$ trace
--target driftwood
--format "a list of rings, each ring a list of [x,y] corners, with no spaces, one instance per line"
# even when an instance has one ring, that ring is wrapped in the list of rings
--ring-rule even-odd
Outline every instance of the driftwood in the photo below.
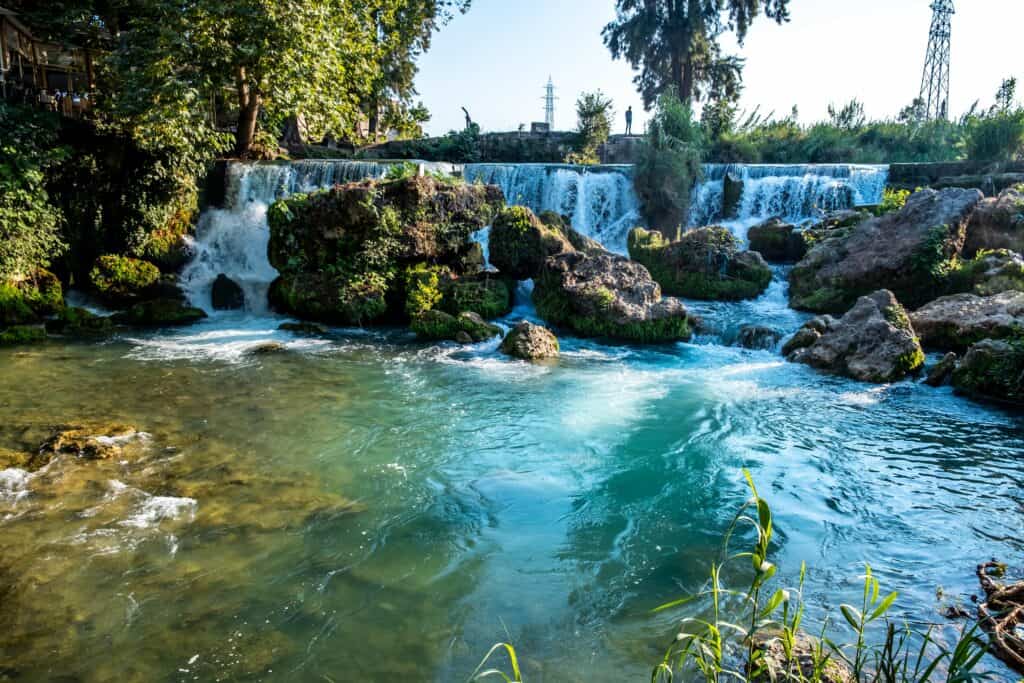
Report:
[[[1006,587],[993,578],[1001,575],[1005,566],[992,561],[977,566],[977,575],[987,599],[978,607],[980,625],[990,636],[990,648],[993,653],[1018,673],[1024,674],[1024,639],[1018,633],[1018,629],[1024,629],[1024,580]]]

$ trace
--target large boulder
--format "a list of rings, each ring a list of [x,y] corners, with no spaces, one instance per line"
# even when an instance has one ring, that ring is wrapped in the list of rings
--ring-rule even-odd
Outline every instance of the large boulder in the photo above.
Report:
[[[978,190],[948,189],[940,191],[923,190],[912,195],[900,211],[865,220],[850,228],[826,231],[790,273],[790,301],[795,308],[820,312],[838,313],[847,310],[859,297],[884,287],[894,292],[899,299],[912,306],[922,305],[945,285],[945,279],[962,247],[968,218],[983,196]]]
[[[160,272],[157,266],[144,260],[116,254],[108,254],[99,257],[90,272],[90,281],[96,292],[107,302],[116,305],[129,304],[148,297],[150,290],[160,281]]]
[[[770,350],[775,348],[781,340],[783,335],[780,331],[774,328],[762,325],[750,324],[741,327],[738,332],[736,340],[737,345],[744,348],[758,350]]]
[[[1009,291],[986,297],[971,294],[958,294],[939,298],[914,311],[910,316],[914,328],[924,346],[948,350],[964,350],[982,339],[1000,339],[1024,336],[1024,292]]]
[[[189,306],[176,299],[162,298],[137,303],[128,309],[113,316],[113,321],[122,324],[145,327],[180,326],[193,324],[207,317],[206,313],[201,309]]]
[[[216,310],[235,310],[242,309],[245,304],[245,296],[242,287],[236,282],[221,272],[216,278],[212,286],[211,299],[212,307]]]
[[[772,275],[769,267],[758,252],[740,251],[738,239],[726,228],[716,226],[691,230],[683,234],[679,240],[670,242],[659,233],[636,228],[631,231],[628,238],[629,257],[644,265],[667,295],[706,300],[738,300],[756,298],[769,286]]]
[[[976,397],[1020,405],[1024,405],[1024,341],[1018,339],[1013,341],[1001,340],[983,340],[972,346],[952,374],[952,384],[957,390]]]
[[[574,249],[592,255],[608,252],[600,242],[584,234],[573,228],[570,217],[551,211],[543,211],[537,216],[546,226],[559,232],[565,237]]]
[[[991,251],[980,251],[971,259],[959,261],[950,276],[950,285],[951,293],[970,292],[984,296],[1011,290],[1024,292],[1024,258],[1018,253],[1003,249]]]
[[[560,351],[559,342],[555,335],[545,327],[533,324],[524,320],[515,326],[506,336],[501,345],[500,350],[507,355],[526,360],[537,360],[557,357]]]
[[[511,312],[513,305],[513,284],[506,279],[490,273],[484,273],[467,277],[450,276],[440,279],[439,288],[441,299],[437,307],[453,316],[466,312],[475,312],[485,319],[498,318]]]
[[[827,315],[811,320],[783,349],[789,360],[863,381],[881,383],[896,381],[917,370],[923,365],[925,357],[906,312],[889,290],[880,290],[868,296],[861,297],[850,311],[839,320]]]
[[[807,245],[803,233],[797,227],[778,218],[772,218],[749,229],[747,235],[749,249],[759,253],[769,262],[794,263],[803,258],[807,250]]]
[[[607,337],[629,341],[648,343],[687,340],[692,336],[692,320],[683,304],[675,299],[662,297],[661,288],[643,265],[619,256],[605,253],[593,256],[580,252],[570,252],[549,258],[536,281],[533,296],[538,313],[550,323],[566,327],[583,336]]]
[[[997,197],[985,199],[978,204],[971,216],[967,228],[963,253],[969,257],[983,250],[1008,249],[1018,252],[1024,252],[1024,184],[1005,190]]]
[[[67,307],[51,319],[46,321],[45,327],[47,332],[71,337],[82,337],[87,338],[103,336],[109,334],[113,331],[113,322],[110,316],[99,316],[85,309],[72,307]]]
[[[38,322],[43,318],[60,312],[64,305],[62,285],[57,277],[48,271],[41,269],[37,269],[24,278],[0,279],[0,330],[6,326],[32,324]]]
[[[412,319],[411,328],[420,339],[436,341],[449,340],[463,343],[482,342],[502,334],[502,329],[483,320],[478,314],[469,312],[454,316],[439,310],[428,310],[418,315]]]
[[[281,274],[269,291],[274,307],[307,318],[347,325],[373,323],[386,315],[404,317],[401,274],[409,267],[419,264],[442,267],[458,274],[476,271],[472,234],[492,222],[505,201],[497,186],[476,185],[430,176],[417,176],[394,180],[370,180],[352,183],[309,195],[298,195],[276,202],[267,213],[270,226],[269,261]]]
[[[497,218],[491,228],[489,241],[490,261],[501,273],[516,280],[533,279],[538,275],[546,259],[550,256],[574,250],[572,245],[557,226],[546,225],[528,208],[520,206],[512,206],[504,209]]]
[[[728,219],[738,216],[744,190],[743,178],[733,173],[726,173],[723,179],[722,214],[723,218]]]

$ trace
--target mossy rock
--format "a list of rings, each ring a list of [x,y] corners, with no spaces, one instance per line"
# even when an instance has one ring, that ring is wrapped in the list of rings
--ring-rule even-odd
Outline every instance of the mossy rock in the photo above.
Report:
[[[957,368],[952,372],[951,383],[956,390],[980,398],[1024,406],[1024,339],[1014,340],[984,340],[972,346],[965,355]]]
[[[646,267],[665,294],[693,299],[729,301],[756,298],[766,290],[772,279],[771,269],[757,252],[740,252],[738,239],[725,227],[707,227],[688,231],[676,242],[670,242],[659,233],[636,228],[629,233],[628,246],[630,257]]]
[[[193,324],[207,317],[206,313],[201,309],[189,306],[176,299],[163,298],[146,301],[135,304],[127,310],[113,316],[114,322],[130,325],[146,327],[175,326],[180,326]]]
[[[512,206],[503,210],[492,225],[489,242],[491,263],[503,274],[516,280],[534,279],[539,273],[546,258],[575,249],[562,233],[559,227],[553,228],[543,223],[528,207]]]
[[[118,303],[126,303],[140,299],[146,290],[156,284],[160,278],[160,270],[153,264],[143,260],[115,254],[108,254],[98,258],[90,274],[90,281],[95,290],[106,300]]]
[[[0,330],[0,346],[11,346],[33,344],[45,341],[46,337],[46,333],[43,327],[35,325],[16,325]]]
[[[310,336],[324,336],[329,333],[329,329],[324,325],[312,322],[289,322],[280,324],[278,329],[282,331],[287,331],[296,334]]]
[[[429,310],[413,318],[410,326],[420,339],[437,341],[444,340],[460,341],[467,339],[473,342],[485,341],[502,334],[501,328],[487,323],[478,315],[474,313],[462,313],[458,316],[454,316],[439,310]]]
[[[53,334],[77,337],[90,337],[103,336],[113,332],[113,322],[112,317],[98,316],[85,309],[72,307],[66,307],[54,318],[46,322],[46,330]]]
[[[36,269],[27,277],[0,281],[0,326],[37,323],[41,318],[58,313],[64,306],[62,285],[55,275],[43,269]]]
[[[312,320],[347,326],[358,326],[370,324],[382,318],[388,309],[387,297],[388,287],[384,276],[372,273],[362,277],[342,276],[332,277],[324,273],[311,273],[279,277],[272,283],[268,295],[270,303],[276,310]]]
[[[440,285],[441,299],[438,308],[452,315],[457,315],[467,312],[475,312],[485,319],[492,319],[504,316],[511,312],[513,305],[513,284],[504,278],[491,274],[485,273],[471,278],[450,278],[443,280]]]

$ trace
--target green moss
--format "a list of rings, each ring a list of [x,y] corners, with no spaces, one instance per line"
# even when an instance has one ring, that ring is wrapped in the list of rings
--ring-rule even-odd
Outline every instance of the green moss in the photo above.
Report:
[[[0,283],[0,326],[23,324],[35,321],[38,317],[29,305],[21,289],[13,284],[9,283]]]
[[[156,299],[135,304],[127,310],[114,316],[115,321],[131,325],[142,326],[175,326],[192,324],[207,317],[205,312],[200,309],[188,306],[174,299]]]
[[[0,346],[7,346],[31,344],[40,342],[45,340],[46,336],[45,330],[41,327],[28,325],[16,325],[7,328],[0,331]]]
[[[950,245],[950,230],[948,225],[941,225],[932,227],[928,232],[925,239],[911,259],[911,265],[916,274],[923,280],[922,284],[944,282],[955,267],[955,263]]]
[[[490,233],[490,261],[502,273],[517,280],[531,279],[537,276],[547,257],[573,249],[559,229],[555,229],[546,225],[526,207],[513,206],[504,208],[495,220]]]
[[[404,276],[405,291],[406,293],[405,312],[411,318],[430,310],[440,303],[443,297],[439,287],[441,268],[422,263],[406,269]]]
[[[430,340],[455,340],[461,333],[465,333],[475,342],[479,342],[501,335],[501,328],[483,322],[479,317],[469,313],[464,313],[456,316],[437,310],[429,310],[413,318],[410,327],[421,339]]]
[[[882,312],[887,321],[896,328],[904,330],[912,330],[911,322],[903,306],[898,304],[887,308]]]
[[[901,378],[905,375],[915,372],[924,366],[925,359],[925,355],[920,348],[916,348],[915,350],[902,355],[896,360],[896,370],[897,378]]]
[[[55,318],[46,322],[46,329],[49,333],[83,337],[101,336],[111,332],[113,328],[113,320],[109,317],[98,316],[85,309],[70,307],[66,307]]]
[[[95,290],[105,297],[115,299],[129,299],[138,296],[142,291],[156,283],[160,276],[160,270],[154,265],[144,260],[113,254],[108,254],[98,258],[90,274],[90,280]]]
[[[791,290],[791,305],[794,309],[822,313],[844,313],[852,303],[851,298],[841,290],[827,287],[822,287],[802,296],[797,295]]]
[[[985,340],[972,347],[958,367],[952,372],[951,381],[956,389],[976,396],[1019,404],[1024,404],[1024,338],[1005,341],[997,341]]]
[[[42,317],[55,314],[63,308],[63,292],[61,284],[55,275],[43,269],[37,269],[30,276],[16,280],[0,281],[0,326],[24,324],[36,322]]]
[[[443,296],[439,308],[452,315],[456,315],[466,312],[475,312],[485,319],[499,318],[512,311],[512,289],[509,282],[502,278],[486,274],[472,278],[447,279],[441,286]]]

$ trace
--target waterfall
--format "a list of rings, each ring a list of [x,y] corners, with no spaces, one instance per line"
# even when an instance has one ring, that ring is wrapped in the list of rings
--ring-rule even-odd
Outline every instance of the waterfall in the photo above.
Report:
[[[570,217],[572,225],[576,230],[599,241],[611,250],[625,253],[628,230],[641,223],[636,195],[633,190],[631,168],[627,166],[582,167],[563,165],[531,164],[468,164],[463,169],[463,176],[469,182],[481,182],[500,186],[509,204],[524,205],[536,212],[551,211]]]
[[[330,187],[337,184],[384,176],[391,164],[383,162],[324,160],[312,160],[284,163],[230,163],[227,169],[225,207],[208,209],[201,214],[192,245],[194,256],[182,271],[180,282],[191,304],[212,312],[210,297],[213,283],[218,274],[223,273],[239,284],[245,293],[246,309],[254,313],[265,313],[267,309],[267,290],[278,274],[267,259],[269,231],[266,215],[268,207],[276,200],[297,193]],[[416,162],[430,169],[451,172],[451,164],[427,164]]]

